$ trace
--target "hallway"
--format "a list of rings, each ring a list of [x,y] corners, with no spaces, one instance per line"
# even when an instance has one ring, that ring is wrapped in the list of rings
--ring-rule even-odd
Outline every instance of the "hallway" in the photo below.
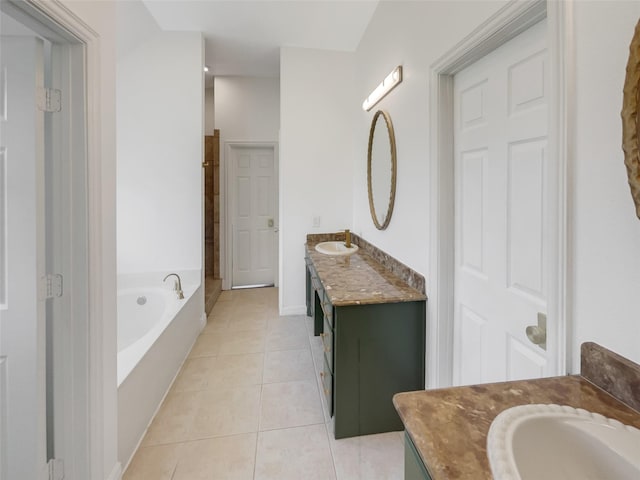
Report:
[[[333,439],[331,421],[327,416],[318,375],[323,356],[321,339],[313,336],[311,319],[303,316],[279,317],[277,308],[278,292],[276,288],[223,291],[190,354],[124,475],[123,480],[196,480],[200,479],[241,480],[397,480],[403,479],[403,433],[396,432],[338,440]]]

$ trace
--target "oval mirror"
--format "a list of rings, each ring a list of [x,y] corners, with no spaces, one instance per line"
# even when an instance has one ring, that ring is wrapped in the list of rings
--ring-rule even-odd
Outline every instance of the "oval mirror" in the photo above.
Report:
[[[640,98],[640,20],[636,26],[634,36],[630,45],[630,52],[626,72],[626,77],[623,92],[623,108],[621,113],[623,124],[623,148],[625,155],[625,161],[631,193],[636,209],[636,214],[640,219]]]
[[[387,112],[379,110],[375,113],[371,125],[368,146],[367,178],[369,203],[371,215],[376,228],[382,230],[387,228],[391,218],[394,206],[396,186],[396,172],[397,166],[395,136],[391,118]]]

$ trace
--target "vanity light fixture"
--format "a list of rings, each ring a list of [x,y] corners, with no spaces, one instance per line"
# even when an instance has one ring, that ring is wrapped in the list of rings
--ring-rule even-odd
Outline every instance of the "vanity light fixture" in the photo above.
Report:
[[[402,82],[402,66],[400,65],[393,70],[371,93],[364,101],[362,105],[363,110],[368,111],[372,109],[375,105],[400,83]]]
[[[203,69],[205,73],[208,73],[210,69],[207,65],[204,65]]]

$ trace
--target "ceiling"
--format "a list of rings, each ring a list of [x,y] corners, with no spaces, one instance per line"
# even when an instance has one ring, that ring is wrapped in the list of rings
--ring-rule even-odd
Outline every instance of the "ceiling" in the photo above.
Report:
[[[288,0],[284,1],[264,0],[142,0],[162,30],[201,31],[205,38],[205,64],[210,67],[210,73],[217,76],[237,75],[242,76],[279,77],[280,47],[284,46],[346,51],[355,51],[379,1],[377,0]]]

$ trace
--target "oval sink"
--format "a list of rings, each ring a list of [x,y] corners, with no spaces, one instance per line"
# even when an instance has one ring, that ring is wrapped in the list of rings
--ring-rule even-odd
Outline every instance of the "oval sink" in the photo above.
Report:
[[[337,256],[343,256],[350,255],[358,251],[359,247],[352,243],[350,248],[346,247],[344,241],[328,241],[316,244],[315,248],[318,252],[326,255]]]
[[[640,479],[640,430],[595,413],[566,406],[552,405],[524,405],[505,410],[497,416],[491,425],[487,440],[487,451],[494,480],[597,480],[608,479],[625,480]]]

